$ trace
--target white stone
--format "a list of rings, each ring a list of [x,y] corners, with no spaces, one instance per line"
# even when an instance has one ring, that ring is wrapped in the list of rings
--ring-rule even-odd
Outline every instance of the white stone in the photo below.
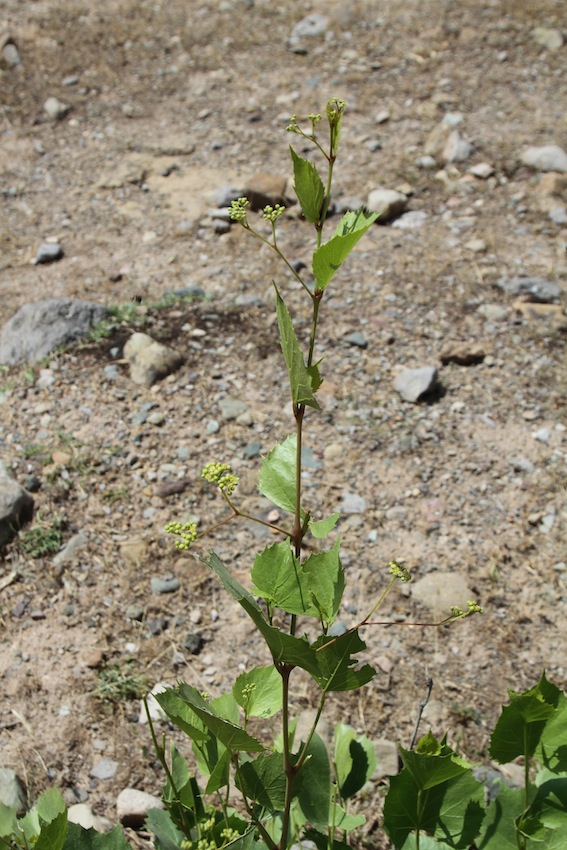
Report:
[[[529,147],[522,152],[520,159],[522,163],[539,171],[550,172],[559,172],[563,173],[567,172],[567,154],[560,146],[551,143],[550,145]]]

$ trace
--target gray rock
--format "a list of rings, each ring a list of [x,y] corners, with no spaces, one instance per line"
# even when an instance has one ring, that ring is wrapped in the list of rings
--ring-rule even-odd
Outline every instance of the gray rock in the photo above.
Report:
[[[108,316],[107,310],[102,306],[88,302],[69,298],[55,298],[24,305],[0,330],[0,363],[11,365],[28,361],[35,361],[44,357],[60,345],[66,345],[86,335],[93,326]]]
[[[451,606],[457,605],[466,610],[468,600],[473,600],[474,596],[462,576],[457,573],[443,572],[432,572],[410,585],[411,595],[417,600],[432,610],[435,615],[450,614]]]
[[[364,349],[368,348],[368,343],[364,335],[360,332],[354,332],[346,337],[346,342],[352,346]]]
[[[563,35],[559,29],[548,27],[536,27],[531,34],[535,42],[550,51],[555,51],[561,48],[564,43]]]
[[[71,109],[69,105],[62,102],[56,97],[49,97],[44,104],[44,110],[49,119],[54,120],[61,120],[68,114]]]
[[[134,788],[125,788],[118,795],[116,803],[118,820],[125,827],[137,829],[143,826],[150,809],[164,809],[165,806],[161,798]]]
[[[555,303],[559,302],[562,292],[561,287],[556,283],[543,278],[518,276],[511,278],[502,278],[496,282],[496,286],[507,294],[517,296],[529,296],[531,301],[539,303]]]
[[[436,388],[438,380],[438,375],[437,368],[433,366],[423,366],[425,367],[403,369],[396,377],[394,383],[394,388],[400,395],[405,400],[412,403],[416,403],[424,396]]]
[[[555,224],[563,225],[567,224],[567,208],[564,206],[558,206],[549,212],[549,217]]]
[[[0,461],[0,549],[7,545],[17,534],[21,528],[33,518],[34,500],[30,493],[22,487],[8,475],[4,466]]]
[[[81,531],[70,538],[62,551],[61,551],[54,557],[53,562],[55,566],[59,566],[72,560],[82,551],[88,546],[89,541],[87,535]]]
[[[470,157],[474,151],[474,146],[470,143],[455,129],[449,136],[442,151],[442,159],[446,162],[451,163],[464,161]]]
[[[1,51],[3,62],[9,67],[15,67],[21,64],[21,57],[16,43],[9,35],[2,40],[2,46]]]
[[[407,207],[408,199],[406,195],[396,190],[381,188],[376,188],[369,193],[366,204],[369,209],[380,213],[377,223],[385,224],[403,213]]]
[[[207,434],[211,435],[217,433],[220,429],[220,423],[216,420],[212,419],[207,423],[206,430]]]
[[[429,155],[425,155],[420,157],[416,160],[416,166],[421,169],[428,170],[433,169],[437,167],[437,162],[433,156]]]
[[[295,25],[292,31],[292,38],[317,37],[325,34],[328,27],[328,18],[322,14],[314,13],[305,17]]]
[[[110,364],[105,366],[103,371],[105,376],[108,380],[117,380],[119,377],[119,372],[118,367],[114,364]]]
[[[400,229],[406,229],[411,230],[420,228],[427,222],[429,217],[426,211],[418,210],[406,212],[392,223],[392,227]]]
[[[397,775],[399,772],[399,757],[398,748],[396,743],[387,739],[378,739],[374,741],[374,746],[377,758],[377,766],[372,778],[376,781],[387,776]]]
[[[477,310],[478,314],[482,316],[487,322],[501,322],[507,320],[509,313],[509,309],[499,304],[486,303],[479,306]]]
[[[130,363],[130,377],[136,383],[150,387],[159,380],[170,374],[180,367],[183,362],[183,357],[172,348],[156,341],[147,334],[139,333],[134,333],[125,345],[123,353],[125,358]]]
[[[364,513],[367,507],[366,500],[361,496],[355,493],[346,492],[343,496],[340,511],[343,514],[357,514]]]
[[[221,412],[222,418],[227,421],[235,420],[240,416],[248,412],[248,407],[242,400],[230,398],[226,398],[219,401],[219,405]]]
[[[202,649],[204,644],[204,640],[201,634],[195,633],[190,633],[185,636],[182,642],[182,647],[189,652],[194,655],[198,655]]]
[[[37,251],[35,259],[33,260],[33,264],[48,264],[63,259],[64,253],[62,246],[57,242],[46,242],[41,244]]]
[[[231,203],[244,195],[244,191],[242,187],[236,188],[229,186],[224,186],[216,190],[212,195],[214,202],[218,208],[223,208],[230,207]]]
[[[9,768],[0,768],[0,802],[9,808],[16,809],[18,815],[22,815],[25,809],[26,797],[24,788],[15,771]]]
[[[480,179],[487,179],[495,173],[495,168],[491,164],[484,162],[471,166],[468,170],[474,176]]]
[[[180,583],[178,579],[174,577],[166,577],[162,578],[158,577],[153,577],[151,580],[151,589],[153,593],[166,594],[176,592],[180,587]]]
[[[522,152],[520,159],[522,163],[539,171],[550,172],[567,172],[567,154],[562,148],[557,145],[548,145],[544,146],[535,146],[529,147]]]
[[[408,510],[406,507],[399,505],[390,508],[386,510],[385,514],[385,518],[390,521],[397,522],[402,522],[406,519],[408,514]]]
[[[117,762],[107,757],[102,757],[94,766],[91,770],[89,775],[94,778],[101,780],[107,780],[111,779],[115,776],[118,766]]]
[[[267,205],[285,204],[285,197],[287,182],[287,178],[277,175],[262,173],[255,173],[249,179],[244,189],[243,195],[250,201],[250,210],[261,210]]]
[[[107,831],[107,824],[106,820],[94,814],[90,806],[85,803],[77,803],[68,807],[67,816],[69,822],[80,825],[84,829],[93,829],[100,833]]]

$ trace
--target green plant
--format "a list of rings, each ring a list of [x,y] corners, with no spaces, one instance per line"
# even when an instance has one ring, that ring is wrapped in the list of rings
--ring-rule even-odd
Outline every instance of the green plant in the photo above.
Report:
[[[318,134],[322,115],[309,115],[310,128],[302,130],[294,116],[288,128],[323,157],[327,169],[323,180],[314,163],[290,148],[296,191],[303,216],[314,228],[315,246],[312,259],[313,282],[302,276],[288,260],[279,245],[278,222],[286,210],[280,205],[264,207],[261,230],[249,218],[247,198],[232,202],[231,218],[276,253],[304,295],[310,318],[309,337],[303,349],[281,288],[274,280],[275,306],[282,351],[288,373],[294,432],[272,449],[262,462],[258,481],[259,491],[287,516],[280,524],[268,523],[243,511],[235,494],[239,481],[227,463],[210,462],[201,477],[217,487],[228,508],[227,517],[201,534],[194,523],[170,522],[166,530],[177,536],[177,548],[185,549],[219,525],[244,517],[269,527],[280,539],[256,555],[250,574],[252,590],[240,585],[214,551],[202,557],[229,594],[242,606],[265,643],[273,663],[255,668],[239,676],[230,692],[212,699],[185,682],[155,697],[171,721],[189,736],[204,785],[202,789],[175,747],[168,758],[164,742],[159,743],[152,729],[156,750],[168,778],[164,794],[168,812],[154,815],[151,825],[162,850],[174,846],[207,850],[223,847],[232,834],[231,847],[286,850],[306,836],[319,848],[343,848],[350,832],[364,823],[364,816],[347,813],[348,800],[364,785],[375,767],[371,744],[340,723],[335,735],[334,760],[316,730],[330,693],[357,690],[374,678],[375,669],[357,659],[366,646],[360,635],[361,628],[376,624],[375,615],[395,582],[410,580],[405,567],[391,560],[386,588],[357,625],[343,633],[333,631],[346,585],[340,557],[339,513],[318,517],[315,506],[306,506],[302,486],[302,443],[307,413],[321,409],[316,395],[323,381],[317,356],[317,335],[321,303],[338,269],[380,214],[362,209],[345,214],[327,241],[323,240],[345,103],[335,98],[326,105],[326,139]],[[293,688],[301,673],[308,674],[318,695],[315,718],[308,730],[298,736],[290,707]],[[254,735],[254,718],[280,718],[281,732],[269,746]],[[335,541],[322,550],[305,554],[307,537],[322,543],[331,534]],[[239,792],[244,819],[227,806],[234,787]],[[446,623],[481,610],[471,601],[466,611],[455,608]]]
[[[130,658],[119,663],[107,666],[99,672],[97,685],[95,691],[95,696],[102,701],[114,703],[122,702],[134,699],[140,699],[145,693],[147,686],[147,677],[134,671],[134,661]]]
[[[38,515],[36,525],[20,534],[19,540],[20,546],[24,554],[32,558],[37,558],[57,553],[61,547],[62,541],[63,518],[56,516],[52,517],[50,521],[45,521],[40,513]]]

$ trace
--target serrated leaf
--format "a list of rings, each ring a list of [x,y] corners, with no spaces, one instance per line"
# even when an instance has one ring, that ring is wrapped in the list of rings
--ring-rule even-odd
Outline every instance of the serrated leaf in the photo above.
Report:
[[[314,164],[309,160],[298,156],[290,145],[290,150],[294,173],[294,186],[304,217],[309,223],[317,224],[319,220],[325,195],[324,185]]]
[[[260,609],[250,592],[234,578],[214,552],[208,552],[208,558],[201,558],[202,561],[214,571],[223,586],[231,596],[234,599],[239,602],[244,599],[261,614]]]
[[[426,790],[420,789],[408,770],[404,768],[403,772],[390,778],[390,786],[384,805],[384,829],[396,847],[404,847],[409,835],[422,830],[439,839],[451,848],[468,849],[478,833],[484,813],[481,804],[484,792],[483,785],[475,780],[472,774],[468,772]],[[411,841],[407,846],[411,847]]]
[[[340,722],[335,728],[335,759],[336,779],[340,794],[343,800],[355,795],[373,775],[377,762],[375,750],[371,741],[365,736],[357,737],[354,727]]]
[[[427,749],[422,748],[415,751],[410,751],[400,747],[400,754],[405,767],[410,773],[419,789],[426,790],[454,779],[472,769],[472,765],[454,753],[448,746],[444,745],[436,752],[432,751],[433,742],[439,744],[430,731],[424,739],[427,743]]]
[[[17,813],[16,809],[5,805],[1,800],[0,803],[0,837],[7,837],[18,832],[17,821]]]
[[[312,380],[305,364],[304,357],[288,310],[276,287],[276,311],[280,336],[280,341],[289,376],[292,401],[297,405],[301,404],[320,409],[312,388]]]
[[[267,718],[273,716],[281,709],[283,700],[282,681],[281,677],[273,664],[265,666],[256,667],[238,676],[232,690],[234,696],[239,705],[243,708],[248,717],[258,717]]]
[[[524,693],[509,692],[510,705],[504,706],[491,737],[490,750],[491,757],[500,763],[508,763],[521,755],[528,759],[533,756],[540,742],[547,724],[555,714],[561,692],[547,681],[544,675],[538,684]]]
[[[323,622],[328,624],[333,622],[339,610],[345,586],[344,574],[339,557],[340,542],[338,538],[332,549],[311,555],[303,564],[303,570],[308,578],[308,587],[313,601],[316,615],[317,611]]]
[[[150,809],[148,813],[145,824],[146,829],[152,834],[154,844],[158,850],[179,850],[185,837],[173,822],[168,812],[161,809]]]
[[[288,540],[280,543],[275,543],[256,556],[251,574],[258,595],[265,599],[271,607],[276,607],[290,614],[318,616],[318,611],[312,604],[309,589],[309,578],[303,571],[298,559],[293,555]]]
[[[337,691],[344,691],[357,689],[371,680],[375,674],[375,670],[366,664],[356,669],[357,659],[352,656],[366,648],[366,645],[360,638],[356,629],[337,638],[322,636],[312,645],[316,652],[316,660],[318,668],[315,678],[322,690],[326,692]]]
[[[296,488],[296,454],[297,442],[296,435],[291,435],[282,443],[277,443],[263,460],[260,470],[258,484],[260,492],[276,506],[291,514],[295,514]]]
[[[130,845],[126,839],[119,825],[115,826],[109,833],[100,833],[92,829],[85,829],[77,824],[69,822],[68,827],[67,836],[64,845],[64,850],[131,850]],[[163,847],[163,850],[174,850],[174,848]]]
[[[169,688],[162,692],[155,694],[156,700],[169,719],[191,739],[195,741],[206,741],[208,737],[208,733],[204,730],[198,718],[195,714],[180,697],[175,688]]]
[[[254,760],[242,764],[237,779],[237,787],[249,798],[270,812],[280,811],[284,809],[285,804],[286,782],[283,754],[279,753],[274,753],[267,755],[263,755]]]
[[[39,820],[40,830],[34,845],[39,850],[62,850],[66,839],[68,823],[67,818],[67,808],[61,793],[55,788],[50,788],[43,792],[38,799],[35,807],[35,811]]]
[[[306,368],[308,372],[311,382],[311,387],[313,392],[316,393],[322,384],[324,379],[321,376],[319,367],[322,361],[322,359],[311,366]]]
[[[346,212],[332,237],[315,251],[313,255],[312,267],[316,282],[316,291],[323,292],[338,269],[356,245],[360,239],[377,219],[378,214],[361,209],[355,212]]]
[[[524,810],[524,789],[513,789],[501,783],[498,796],[492,800],[487,808],[484,820],[481,826],[477,845],[480,850],[518,850],[518,843],[515,823]]]
[[[309,529],[312,535],[317,539],[323,539],[335,527],[340,517],[340,512],[335,512],[329,517],[325,519],[317,521],[309,520]]]
[[[215,737],[228,749],[233,752],[241,751],[250,752],[261,752],[264,748],[261,742],[251,736],[242,728],[218,716],[211,705],[201,695],[196,689],[186,683],[180,683],[175,689],[180,697],[199,718],[211,733]]]
[[[331,795],[331,784],[329,756],[325,744],[317,733],[314,733],[307,750],[309,756],[298,776],[294,785],[294,791],[297,795],[299,805],[308,822],[319,829],[328,827]]]
[[[556,694],[548,692],[547,702],[553,704],[555,709],[554,715],[547,720],[539,741],[534,752],[534,756],[538,761],[556,774],[567,773],[567,697],[558,688]]]

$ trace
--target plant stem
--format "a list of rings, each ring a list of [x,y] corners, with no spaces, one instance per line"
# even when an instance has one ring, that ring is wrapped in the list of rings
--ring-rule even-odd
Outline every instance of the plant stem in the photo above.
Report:
[[[284,850],[287,846],[290,820],[291,808],[293,797],[293,781],[299,767],[293,765],[291,758],[289,731],[289,680],[292,668],[285,664],[276,666],[282,678],[282,695],[283,699],[282,710],[282,730],[284,765],[286,780],[285,800],[282,824],[282,832],[280,842],[280,850]]]
[[[314,351],[318,317],[320,304],[323,293],[315,293],[313,300],[313,309],[309,348],[307,363],[308,368],[312,366],[313,364]]]
[[[243,802],[249,817],[261,834],[264,841],[269,850],[279,850],[278,846],[273,840],[262,823],[255,814],[253,809],[243,791],[241,791]],[[232,761],[234,765],[236,774],[239,779],[240,788],[244,787],[241,779],[240,762],[239,764],[238,754],[235,754]]]
[[[311,729],[295,766],[296,773],[300,771],[307,757],[307,751],[317,727],[320,718],[323,710],[327,693],[326,691],[322,691],[316,715]]]
[[[296,456],[295,485],[295,514],[293,534],[292,538],[294,547],[295,557],[299,559],[301,555],[302,533],[301,510],[301,473],[303,420],[305,411],[305,405],[301,404],[294,404],[293,407],[294,416],[296,421]]]

